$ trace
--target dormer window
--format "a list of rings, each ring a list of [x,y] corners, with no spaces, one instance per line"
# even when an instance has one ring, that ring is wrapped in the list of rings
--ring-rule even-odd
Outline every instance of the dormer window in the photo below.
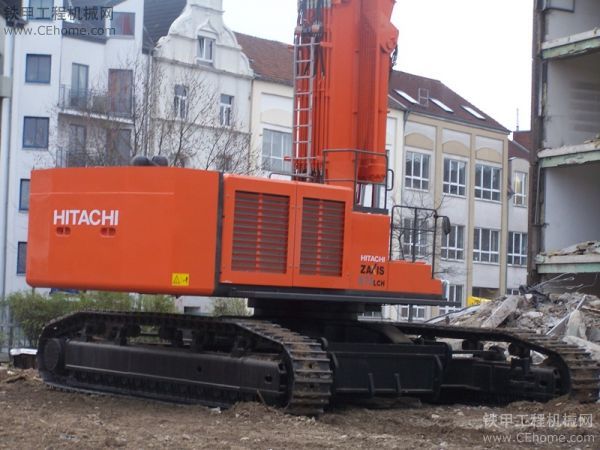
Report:
[[[208,64],[212,64],[214,61],[214,56],[215,40],[207,37],[199,36],[198,39],[198,50],[197,61],[201,63]]]

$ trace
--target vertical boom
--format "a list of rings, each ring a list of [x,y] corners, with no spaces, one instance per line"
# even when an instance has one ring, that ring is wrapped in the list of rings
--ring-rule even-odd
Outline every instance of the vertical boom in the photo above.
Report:
[[[388,106],[388,85],[393,53],[397,44],[398,31],[390,22],[395,0],[300,0],[295,40],[294,74],[295,78],[293,171],[297,178],[351,187],[364,183],[382,183],[386,177],[385,131]]]

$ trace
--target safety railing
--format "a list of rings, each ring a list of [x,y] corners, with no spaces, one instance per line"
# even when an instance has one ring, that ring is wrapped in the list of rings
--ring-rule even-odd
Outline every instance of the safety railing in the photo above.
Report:
[[[451,226],[449,218],[438,214],[436,209],[399,205],[394,205],[391,211],[390,250],[389,256],[390,260],[408,260],[412,262],[419,260],[430,261],[432,268],[432,278],[435,273],[437,250],[437,243],[438,229],[441,224],[443,234],[449,234]]]
[[[352,183],[355,195],[355,207],[373,212],[383,213],[388,214],[388,199],[386,193],[393,190],[394,178],[394,174],[393,170],[389,169],[389,159],[387,154],[363,150],[353,149],[331,149],[322,151],[322,182],[327,184],[334,183]],[[327,167],[328,159],[333,155],[342,154],[349,153],[353,154],[354,174],[354,178],[332,178],[327,175]],[[386,174],[382,182],[377,182],[367,179],[361,179],[360,174],[360,168],[361,156],[379,158],[383,160],[384,167],[386,167]],[[366,197],[369,193],[371,198]]]

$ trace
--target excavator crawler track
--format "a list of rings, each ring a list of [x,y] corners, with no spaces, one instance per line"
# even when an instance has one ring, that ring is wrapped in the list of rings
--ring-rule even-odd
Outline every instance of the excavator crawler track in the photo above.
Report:
[[[492,329],[459,327],[439,325],[405,323],[397,325],[400,331],[408,335],[417,335],[440,338],[469,340],[475,342],[496,342],[512,344],[531,352],[536,352],[546,357],[543,365],[554,368],[557,372],[559,379],[559,387],[554,395],[557,396],[569,394],[570,398],[583,403],[598,401],[600,393],[600,365],[594,360],[588,352],[581,348],[567,343],[557,338],[538,334],[528,331],[516,329]]]
[[[444,402],[453,399],[500,403],[516,400],[545,401],[568,394],[575,400],[582,402],[597,401],[600,390],[600,368],[585,351],[554,338],[519,330],[499,330],[407,323],[362,322],[358,321],[322,322],[324,327],[337,330],[336,336],[346,335],[345,340],[337,341],[318,331],[319,320],[291,322],[230,317],[216,318],[169,314],[106,312],[82,312],[63,317],[48,324],[43,331],[38,348],[38,365],[44,381],[53,388],[89,393],[93,392],[141,397],[163,401],[199,404],[214,407],[228,407],[240,401],[258,401],[283,409],[290,414],[316,416],[322,414],[332,399],[387,398],[405,395],[422,397],[433,402]],[[406,339],[393,342],[353,341],[351,329],[388,330],[391,325]],[[443,339],[457,339],[470,344],[465,351],[451,351]],[[504,353],[485,348],[482,343],[495,343],[510,347],[512,358],[506,359]],[[532,362],[532,352],[545,356],[544,362],[535,366]]]
[[[272,323],[238,318],[212,318],[167,314],[140,313],[87,312],[69,315],[49,323],[41,335],[38,351],[38,364],[43,380],[52,388],[87,393],[95,392],[139,397],[172,402],[198,404],[214,407],[228,407],[240,401],[257,401],[283,408],[290,414],[316,416],[322,413],[329,402],[332,374],[328,357],[317,342]],[[142,333],[130,333],[139,328],[153,327],[163,330],[162,340],[171,339],[167,344],[147,344],[138,341],[143,338]],[[184,331],[183,335],[169,335],[169,330]]]

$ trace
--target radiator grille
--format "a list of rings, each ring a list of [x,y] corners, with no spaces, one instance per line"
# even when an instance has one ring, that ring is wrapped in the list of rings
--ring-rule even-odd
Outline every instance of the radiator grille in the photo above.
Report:
[[[289,197],[250,192],[236,191],[235,203],[232,266],[232,270],[238,271],[272,273],[286,273],[287,265],[288,232],[289,218]]]
[[[345,203],[341,202],[306,198],[303,203],[302,234],[300,273],[307,275],[342,276],[344,232]]]

